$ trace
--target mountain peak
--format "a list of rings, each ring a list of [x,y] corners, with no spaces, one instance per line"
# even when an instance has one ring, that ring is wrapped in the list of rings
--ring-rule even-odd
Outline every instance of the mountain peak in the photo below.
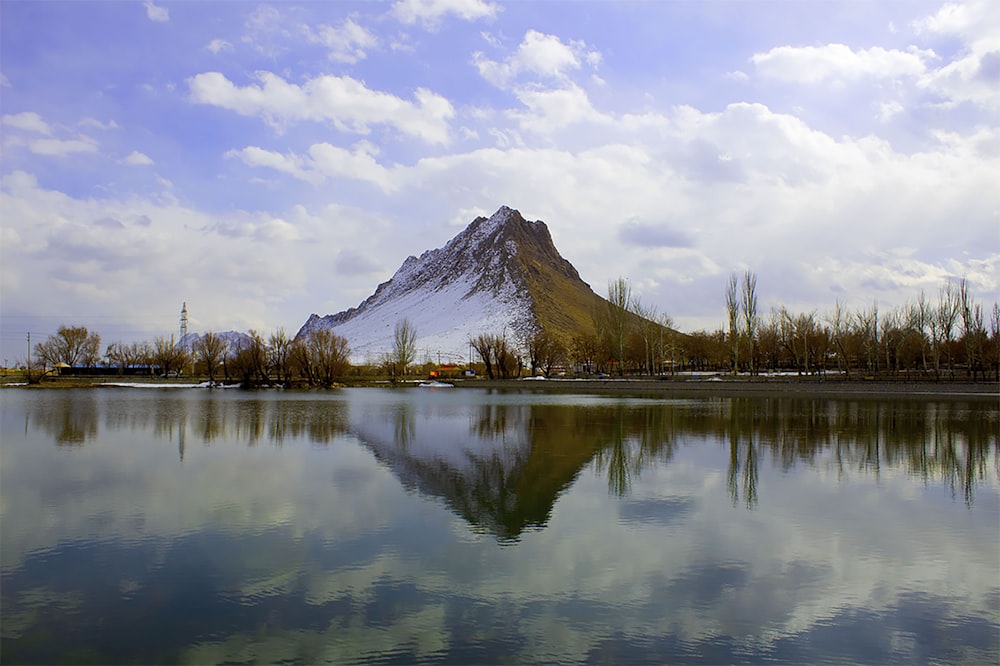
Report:
[[[518,211],[503,204],[488,218],[479,216],[444,246],[406,259],[389,281],[380,284],[371,296],[355,308],[323,317],[313,314],[298,332],[299,337],[319,328],[328,328],[347,338],[356,359],[374,360],[391,349],[394,324],[405,317],[416,327],[420,351],[458,361],[465,360],[469,338],[482,333],[508,334],[518,338],[542,327],[564,337],[592,328],[593,305],[600,299],[579,276],[575,268],[559,254],[543,221],[526,221]]]

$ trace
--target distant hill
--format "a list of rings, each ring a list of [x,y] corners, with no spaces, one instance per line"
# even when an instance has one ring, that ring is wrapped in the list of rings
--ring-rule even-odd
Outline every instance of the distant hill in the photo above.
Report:
[[[223,340],[229,348],[234,349],[248,345],[251,339],[248,333],[232,331],[217,332],[213,335]],[[196,343],[201,340],[202,335],[196,332],[189,332],[179,339],[176,346],[189,351],[193,349]]]
[[[311,315],[296,335],[303,336],[324,327],[348,339],[354,359],[374,358],[392,348],[395,323],[406,317],[416,328],[419,356],[440,354],[442,360],[460,360],[468,357],[468,338],[483,333],[506,333],[515,339],[540,328],[568,341],[576,334],[594,332],[593,311],[604,302],[580,277],[574,266],[560,255],[544,222],[525,220],[518,211],[502,205],[490,218],[478,217],[443,247],[407,258],[391,279],[379,285],[373,294],[355,308],[327,316]]]

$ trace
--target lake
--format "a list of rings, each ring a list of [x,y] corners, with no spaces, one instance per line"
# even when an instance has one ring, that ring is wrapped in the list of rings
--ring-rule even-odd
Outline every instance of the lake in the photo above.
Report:
[[[996,397],[903,398],[675,397],[580,395],[462,389],[344,389],[325,392],[106,388],[0,391],[0,626],[3,663],[835,663],[996,663],[1000,654],[1000,409]]]

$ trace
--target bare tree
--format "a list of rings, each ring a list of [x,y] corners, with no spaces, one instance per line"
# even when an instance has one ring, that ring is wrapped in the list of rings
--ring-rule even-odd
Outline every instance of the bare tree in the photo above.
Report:
[[[838,298],[835,302],[834,309],[831,314],[827,316],[827,322],[831,328],[832,341],[835,347],[837,355],[838,369],[845,374],[845,378],[850,378],[850,361],[847,349],[847,340],[849,323],[844,306]]]
[[[276,331],[272,332],[269,338],[267,346],[267,365],[274,373],[278,381],[287,386],[291,381],[291,373],[290,352],[291,340],[284,329],[279,327]]]
[[[757,310],[757,296],[756,291],[757,277],[754,272],[747,270],[743,276],[740,308],[743,318],[743,333],[748,346],[748,361],[751,375],[756,374],[755,360],[756,342],[759,326],[759,316]]]
[[[577,364],[584,373],[594,373],[596,364],[600,351],[600,340],[595,334],[583,333],[573,337],[570,352],[573,362]]]
[[[151,362],[155,365],[159,366],[160,373],[165,376],[169,375],[176,371],[180,370],[186,362],[187,358],[187,353],[180,345],[176,345],[172,335],[168,338],[161,336],[154,339],[151,357]]]
[[[991,360],[994,370],[995,381],[1000,382],[1000,303],[994,302],[991,313],[989,326],[990,332],[989,337],[992,349]]]
[[[100,357],[100,335],[95,332],[89,332],[85,326],[69,326],[61,325],[56,334],[50,336],[43,342],[37,344],[34,351],[36,356],[44,365],[53,366],[62,363],[71,366],[94,366]]]
[[[660,314],[658,320],[660,337],[659,342],[658,354],[661,359],[666,359],[669,355],[670,363],[670,374],[675,374],[676,364],[677,346],[676,333],[673,329],[674,325],[673,319],[668,314]]]
[[[404,376],[409,365],[414,362],[416,355],[416,347],[417,333],[415,327],[409,319],[404,318],[396,322],[394,331],[392,356],[394,369],[393,376],[395,378],[395,368],[398,367],[399,373]]]
[[[483,333],[470,338],[469,344],[475,351],[484,365],[487,374],[487,378],[492,380],[494,377],[493,363],[494,355],[493,347],[494,343],[494,336]]]
[[[654,373],[656,364],[655,360],[656,344],[660,336],[660,327],[657,322],[658,316],[656,306],[643,304],[637,296],[632,302],[631,312],[636,316],[636,324],[637,332],[643,341],[643,360],[642,365],[650,376]]]
[[[525,339],[525,348],[528,357],[531,373],[535,373],[536,369],[541,369],[546,377],[550,376],[553,366],[561,360],[565,351],[559,340],[543,329],[539,328]]]
[[[334,333],[328,329],[318,329],[311,332],[305,344],[314,381],[326,387],[332,386],[336,380],[344,375],[349,367],[350,348],[347,339]]]
[[[612,351],[617,362],[620,376],[624,374],[625,346],[629,331],[629,315],[632,304],[631,287],[627,278],[621,277],[614,280],[609,281],[604,325],[611,342]]]
[[[739,283],[736,273],[732,273],[727,282],[725,297],[725,302],[728,320],[728,330],[732,368],[732,374],[737,375],[739,364],[740,330],[740,306]]]
[[[954,371],[953,338],[959,314],[958,297],[951,279],[949,277],[939,291],[937,312],[937,324],[941,337],[941,343],[944,349],[947,360],[950,377],[954,382],[955,375]]]
[[[215,382],[215,373],[225,353],[226,345],[225,339],[218,336],[211,331],[209,331],[196,340],[192,347],[192,351],[196,359],[205,366],[205,370],[210,382]]]
[[[982,354],[986,335],[981,305],[973,302],[970,291],[967,278],[963,277],[960,281],[958,291],[958,306],[962,327],[963,338],[969,375],[975,381],[978,374],[981,370],[985,380],[985,370],[982,363]]]
[[[116,368],[120,377],[123,374],[127,365],[127,347],[124,343],[118,342],[113,342],[108,345],[105,355],[107,359],[108,364]]]

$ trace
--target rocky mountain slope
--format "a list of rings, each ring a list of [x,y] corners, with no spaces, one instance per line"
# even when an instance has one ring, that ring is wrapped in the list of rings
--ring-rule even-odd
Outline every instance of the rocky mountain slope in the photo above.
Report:
[[[503,205],[490,218],[478,217],[443,247],[407,258],[391,279],[379,285],[375,292],[357,307],[327,316],[311,315],[297,334],[302,337],[319,328],[327,328],[347,338],[355,360],[376,360],[381,353],[391,350],[395,323],[406,317],[417,331],[418,361],[428,356],[435,360],[459,362],[469,358],[468,339],[481,333],[505,333],[516,340],[540,327],[568,341],[575,334],[594,331],[592,312],[603,301],[580,277],[575,268],[559,254],[543,221],[526,221],[519,212]]]

